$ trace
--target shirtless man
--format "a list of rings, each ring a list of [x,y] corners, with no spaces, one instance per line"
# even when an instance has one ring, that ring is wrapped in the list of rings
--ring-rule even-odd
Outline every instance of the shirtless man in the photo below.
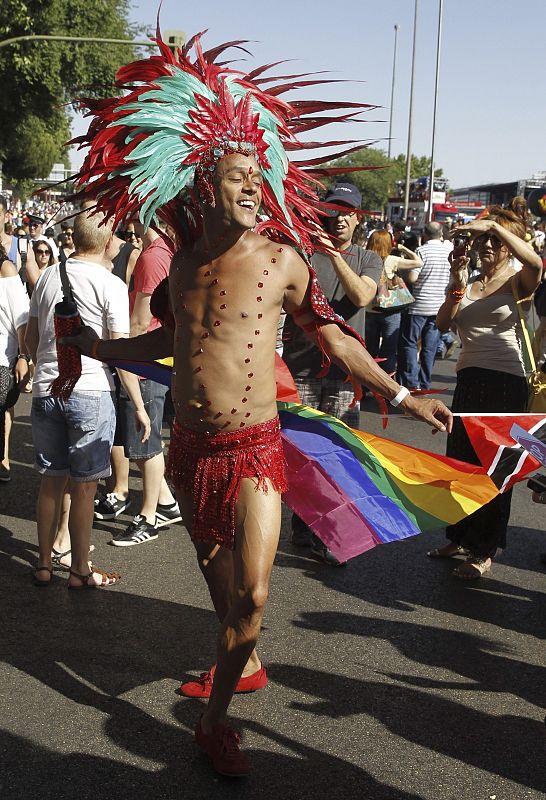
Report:
[[[309,302],[310,284],[308,266],[290,246],[281,246],[253,232],[262,194],[262,174],[256,158],[235,152],[218,160],[213,177],[214,204],[202,202],[203,234],[193,245],[175,254],[169,280],[170,305],[175,323],[125,341],[101,341],[87,328],[68,342],[78,345],[83,352],[101,359],[124,358],[143,360],[175,355],[172,386],[176,412],[170,455],[170,471],[185,524],[194,539],[199,565],[206,579],[220,623],[216,667],[209,703],[196,728],[196,739],[219,773],[244,776],[249,770],[248,758],[238,747],[239,738],[226,724],[227,710],[239,679],[261,669],[256,647],[268,593],[270,576],[280,533],[283,463],[278,435],[274,362],[277,325],[281,308],[296,315],[298,322],[316,342],[316,317]],[[331,359],[357,380],[401,407],[408,413],[441,431],[451,430],[452,415],[440,400],[415,400],[380,369],[359,342],[334,323],[320,324],[320,340]],[[195,452],[208,457],[215,442],[225,442],[208,462],[210,467],[245,444],[250,452],[234,494],[235,528],[233,546],[230,550],[230,530],[220,529],[210,510],[230,508],[228,496],[214,497],[217,475],[196,474]],[[208,525],[213,532],[206,542],[202,529]]]

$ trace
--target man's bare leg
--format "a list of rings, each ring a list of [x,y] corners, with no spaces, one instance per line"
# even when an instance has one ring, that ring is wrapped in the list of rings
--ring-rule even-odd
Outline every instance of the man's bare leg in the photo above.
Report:
[[[72,564],[69,579],[69,586],[78,587],[86,584],[85,577],[91,574],[88,584],[98,586],[117,582],[120,577],[118,573],[110,573],[104,578],[100,572],[92,571],[88,558],[90,539],[94,513],[94,499],[98,481],[71,481],[70,487],[71,503],[69,521],[72,557]]]
[[[173,505],[176,501],[164,477],[163,478],[161,484],[159,496],[158,501],[160,505],[169,506]]]
[[[53,546],[54,550],[58,552],[65,552],[70,550],[69,518],[71,501],[69,489],[69,481],[68,478],[63,493],[60,515],[57,532]]]
[[[93,523],[94,503],[97,481],[71,481],[70,486],[71,503],[69,517],[69,523],[72,557],[72,570],[78,574],[85,575],[89,573],[89,548],[91,531]]]
[[[234,592],[234,567],[233,552],[217,545],[212,546],[201,543],[195,543],[198,565],[205,579],[218,620],[222,624],[233,604]],[[191,535],[192,525],[192,502],[190,497],[177,492],[177,501],[179,505],[183,524]],[[242,674],[246,677],[258,671],[261,667],[261,663],[255,648],[246,663]]]
[[[143,482],[143,489],[142,506],[139,514],[145,517],[149,524],[155,525],[156,519],[156,510],[160,494],[165,468],[164,456],[162,452],[148,459],[140,459],[136,460],[137,467],[141,473]]]
[[[116,445],[112,447],[111,456],[112,475],[104,481],[107,493],[114,493],[120,499],[127,499],[129,492],[129,482],[130,462],[125,456],[123,445]]]
[[[209,703],[201,721],[201,729],[208,734],[216,724],[224,722],[236,686],[256,646],[268,596],[270,577],[280,535],[281,507],[280,495],[270,487],[267,494],[255,490],[255,480],[243,479],[237,509],[236,547],[233,553],[234,575],[234,599],[221,627],[218,640],[217,666]]]
[[[5,411],[4,432],[4,452],[0,455],[2,464],[8,469],[10,468],[9,453],[9,443],[14,417],[14,406]]]
[[[61,511],[63,495],[67,479],[66,475],[42,475],[39,490],[37,504],[37,527],[39,551],[39,559],[38,576],[41,581],[47,580],[47,572],[52,566],[51,558],[53,543],[57,533]],[[47,568],[40,571],[40,567]]]

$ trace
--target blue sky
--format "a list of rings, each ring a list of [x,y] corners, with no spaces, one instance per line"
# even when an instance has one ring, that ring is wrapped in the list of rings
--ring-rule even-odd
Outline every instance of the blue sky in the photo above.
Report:
[[[527,177],[539,170],[546,170],[546,104],[543,88],[546,71],[546,0],[445,0],[439,99],[436,133],[436,161],[454,188],[481,182],[497,182]],[[370,120],[366,125],[344,126],[342,138],[382,139],[388,137],[388,129],[395,22],[399,25],[392,141],[392,154],[406,153],[414,0],[345,0],[341,2],[278,0],[250,4],[211,0],[189,3],[178,0],[162,0],[161,30],[176,29],[191,35],[208,27],[205,45],[210,46],[233,39],[250,39],[253,58],[246,62],[255,66],[285,58],[298,60],[289,66],[289,73],[329,69],[335,77],[357,82],[300,90],[291,97],[340,97],[384,106],[365,115]],[[439,0],[419,0],[413,123],[413,152],[419,155],[430,153]],[[148,0],[133,2],[132,19],[154,27],[157,4]],[[276,74],[287,72],[281,66]]]

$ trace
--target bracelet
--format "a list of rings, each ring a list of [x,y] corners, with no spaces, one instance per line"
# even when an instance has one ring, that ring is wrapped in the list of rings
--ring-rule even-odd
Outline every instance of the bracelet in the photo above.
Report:
[[[406,397],[410,395],[409,390],[405,387],[401,387],[397,394],[394,398],[390,400],[390,404],[395,407],[399,406]]]
[[[100,338],[93,341],[93,342],[90,349],[90,357],[97,360],[101,360],[97,353],[98,347],[100,342],[101,342]]]
[[[465,287],[461,289],[451,288],[449,292],[450,296],[457,302],[462,302],[460,301],[464,298],[466,291],[466,287]]]
[[[17,359],[23,359],[28,363],[32,362],[31,361],[31,357],[32,356],[19,353],[17,357]]]

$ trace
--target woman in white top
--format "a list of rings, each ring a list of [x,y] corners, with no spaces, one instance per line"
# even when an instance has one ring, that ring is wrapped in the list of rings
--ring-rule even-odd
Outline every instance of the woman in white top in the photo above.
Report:
[[[511,285],[522,299],[531,296],[540,282],[542,260],[524,240],[526,228],[523,217],[499,206],[493,206],[487,218],[460,227],[454,232],[469,231],[481,262],[480,273],[468,281],[468,259],[464,248],[456,248],[452,255],[451,278],[445,301],[437,314],[437,326],[443,332],[455,327],[461,339],[462,349],[457,365],[457,380],[452,407],[453,412],[492,413],[525,412],[527,402],[527,386],[520,346],[520,327],[519,316]],[[511,492],[505,492],[473,514],[445,530],[449,543],[427,554],[431,557],[443,558],[465,553],[468,557],[454,572],[456,577],[466,580],[478,578],[490,568],[497,549],[504,549],[510,512]],[[448,436],[447,455],[469,463],[480,464],[461,421],[455,417],[452,433]],[[521,271],[516,271],[514,259],[521,263]]]
[[[3,371],[10,370],[14,377],[13,386],[2,400],[0,406],[0,481],[5,482],[10,481],[9,444],[9,435],[14,406],[29,377],[29,358],[24,347],[24,336],[28,318],[29,300],[14,264],[8,260],[4,249],[0,244],[0,367]]]

